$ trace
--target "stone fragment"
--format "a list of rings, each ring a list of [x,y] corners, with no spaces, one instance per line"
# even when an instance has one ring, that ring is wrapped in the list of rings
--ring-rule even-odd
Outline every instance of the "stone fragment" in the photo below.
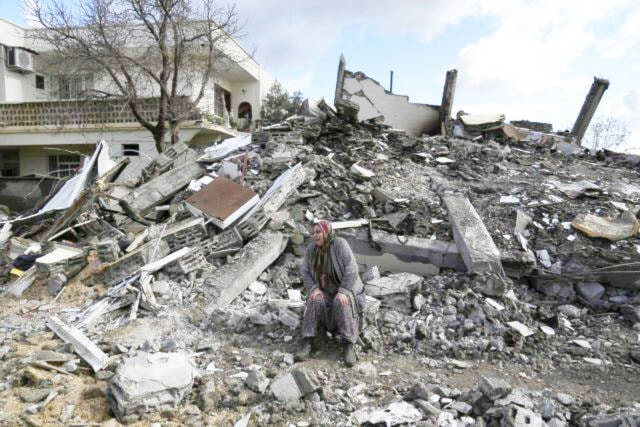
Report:
[[[281,401],[294,401],[300,399],[303,395],[299,387],[293,374],[291,372],[277,378],[271,383],[270,388],[271,391],[276,398]]]
[[[440,413],[442,411],[430,403],[426,401],[421,399],[417,399],[412,403],[416,406],[428,417],[433,416],[437,417]]]
[[[245,381],[249,389],[258,393],[264,393],[268,389],[270,381],[261,371],[257,369],[252,369],[249,373]]]
[[[300,368],[293,371],[293,374],[299,388],[303,395],[307,395],[315,392],[321,388],[316,377],[310,370],[304,368]]]
[[[561,305],[556,308],[558,312],[563,314],[569,318],[579,318],[581,315],[581,310],[577,307],[573,305],[567,304],[563,305]]]
[[[502,266],[500,253],[492,238],[474,207],[466,197],[458,195],[447,195],[442,198],[448,210],[450,224],[453,231],[454,239],[469,272],[476,273],[482,273],[491,272],[503,277],[504,271]]]
[[[52,390],[47,388],[43,389],[39,389],[27,388],[20,393],[20,397],[23,402],[30,403],[37,403],[45,399],[49,395]]]
[[[504,380],[496,377],[482,375],[480,378],[479,387],[483,394],[488,398],[493,401],[494,401],[503,397],[510,393],[512,389],[511,385]]]
[[[364,362],[364,361],[356,364],[353,368],[354,371],[366,377],[375,377],[377,374],[377,370],[375,366],[370,362]]]
[[[593,304],[600,300],[605,293],[605,289],[600,283],[594,282],[587,282],[576,285],[578,295],[585,299],[589,304]]]
[[[297,329],[300,323],[300,319],[298,315],[290,310],[286,309],[280,309],[278,315],[278,320],[284,325],[292,329]]]
[[[472,406],[465,402],[459,401],[454,401],[449,407],[454,410],[458,412],[458,414],[463,415],[467,415],[471,413],[472,411]]]

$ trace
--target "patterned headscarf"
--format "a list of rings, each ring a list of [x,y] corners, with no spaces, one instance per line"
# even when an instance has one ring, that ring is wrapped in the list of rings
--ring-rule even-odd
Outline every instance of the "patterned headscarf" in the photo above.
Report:
[[[338,281],[333,264],[330,251],[332,243],[336,239],[330,222],[326,220],[321,220],[313,226],[322,228],[324,239],[324,244],[320,247],[314,247],[312,263],[316,281],[321,288],[331,292],[333,286],[337,286]]]

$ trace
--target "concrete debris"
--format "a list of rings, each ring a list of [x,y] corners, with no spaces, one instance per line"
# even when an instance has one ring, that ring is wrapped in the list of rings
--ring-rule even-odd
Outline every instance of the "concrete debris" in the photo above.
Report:
[[[97,157],[24,213],[0,207],[0,272],[0,384],[2,425],[115,425],[123,423],[194,425],[401,425],[485,426],[502,425],[638,425],[640,354],[640,237],[638,233],[638,156],[603,151],[595,154],[576,145],[593,104],[581,117],[576,133],[554,132],[549,124],[526,121],[507,122],[503,114],[452,114],[457,71],[448,71],[440,106],[414,104],[359,72],[348,72],[343,59],[337,74],[335,108],[325,101],[307,101],[299,114],[208,147],[202,134],[203,147],[174,144],[139,171],[118,178],[121,161],[95,176]],[[318,330],[313,357],[324,362],[295,364],[306,298],[298,268],[312,237],[313,223],[329,219],[337,235],[349,242],[361,271],[366,293],[359,319],[358,362],[349,370],[339,361],[341,339],[332,331]],[[576,386],[582,390],[573,396],[556,392]],[[532,383],[547,385],[534,391],[525,388]],[[107,153],[102,143],[96,156]]]
[[[55,316],[49,316],[47,323],[47,327],[53,331],[56,335],[66,343],[70,344],[75,352],[90,365],[93,370],[97,372],[106,366],[108,362],[108,356],[83,334],[75,328],[67,325]]]
[[[365,286],[365,291],[367,295],[374,297],[382,297],[399,293],[404,293],[408,294],[415,290],[418,285],[422,280],[422,278],[416,275],[409,273],[398,273],[368,281]]]
[[[501,264],[500,253],[487,229],[469,200],[460,196],[450,195],[443,198],[449,214],[449,218],[453,231],[453,235],[461,255],[467,267],[468,271],[475,273],[483,273],[490,272],[505,275]]]
[[[288,238],[279,232],[264,232],[242,249],[235,258],[233,262],[227,264],[216,272],[215,276],[208,278],[206,282],[206,289],[212,296],[212,301],[206,309],[206,313],[210,313],[217,308],[223,308],[247,288],[259,277],[261,273],[281,255],[287,244]]]
[[[179,353],[149,353],[141,352],[134,357],[125,359],[118,368],[107,389],[107,399],[113,412],[121,422],[130,421],[132,416],[142,413],[159,411],[177,406],[191,390],[197,374],[192,362],[188,355]]]

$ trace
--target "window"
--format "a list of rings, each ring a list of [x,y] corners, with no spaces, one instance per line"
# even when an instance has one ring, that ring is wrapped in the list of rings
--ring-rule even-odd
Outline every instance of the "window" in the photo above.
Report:
[[[89,75],[76,75],[72,76],[60,76],[58,80],[59,84],[59,97],[62,99],[76,99],[86,97],[89,91],[93,90],[93,76]]]
[[[6,177],[15,177],[20,176],[19,159],[19,154],[18,150],[2,150],[0,153],[0,175]]]
[[[80,155],[72,155],[68,154],[66,155],[57,155],[49,156],[49,175],[57,177],[67,177],[73,175],[81,166],[82,159]]]
[[[44,90],[45,88],[45,77],[42,75],[36,74],[35,77],[35,83],[36,89]]]
[[[123,155],[128,156],[139,156],[139,150],[140,152],[139,144],[124,144],[122,145]]]

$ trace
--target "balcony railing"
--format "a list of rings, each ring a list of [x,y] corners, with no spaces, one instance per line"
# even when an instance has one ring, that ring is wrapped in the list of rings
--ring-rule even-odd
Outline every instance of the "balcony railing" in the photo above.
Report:
[[[95,126],[134,123],[138,122],[123,99],[91,99],[91,100],[47,101],[0,104],[0,127],[38,127]],[[143,118],[151,122],[156,122],[158,114],[158,98],[145,98],[138,100],[138,110]],[[182,120],[202,120],[202,114],[193,104],[188,97],[182,97],[177,111]]]

